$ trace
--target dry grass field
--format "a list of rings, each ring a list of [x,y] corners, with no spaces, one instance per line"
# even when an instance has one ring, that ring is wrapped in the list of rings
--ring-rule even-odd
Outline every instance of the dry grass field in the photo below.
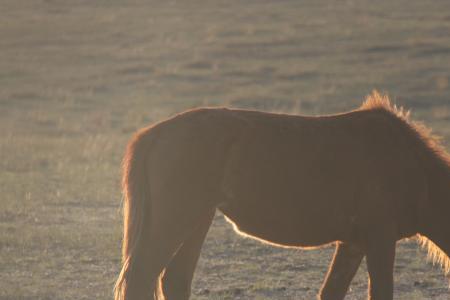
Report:
[[[83,299],[112,299],[112,287],[120,266],[121,217],[120,162],[127,140],[135,130],[188,108],[219,105],[312,115],[337,112],[355,108],[372,89],[387,90],[396,103],[413,109],[412,117],[428,124],[450,144],[450,4],[448,0],[422,1],[416,0],[382,1],[293,1],[198,1],[38,0],[32,1],[0,0],[0,300]],[[192,299],[315,299],[332,253],[332,248],[309,251],[272,248],[236,235],[218,214],[206,240],[195,278]],[[448,282],[438,268],[427,263],[425,253],[412,242],[401,242],[398,247],[395,274],[395,299],[449,299]],[[365,299],[367,287],[364,263],[352,285],[347,299]]]

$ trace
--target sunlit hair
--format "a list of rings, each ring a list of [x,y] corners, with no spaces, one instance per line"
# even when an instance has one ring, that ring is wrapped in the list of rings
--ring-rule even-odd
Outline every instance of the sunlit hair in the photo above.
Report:
[[[141,130],[136,133],[127,147],[125,155],[122,163],[123,175],[122,179],[123,201],[123,213],[124,221],[123,225],[122,268],[114,288],[115,300],[119,300],[124,299],[127,292],[129,278],[133,270],[137,249],[143,226],[145,200],[148,196],[146,177],[142,175],[145,174],[145,157],[146,145],[141,145],[147,141],[141,137],[149,132],[150,127]]]
[[[423,248],[427,250],[428,255],[428,259],[434,264],[438,264],[443,270],[446,276],[450,273],[450,258],[434,243],[429,239],[424,236],[420,235],[417,235],[417,239],[419,243]]]
[[[373,90],[372,94],[368,95],[365,101],[360,108],[360,110],[383,110],[392,114],[404,122],[409,128],[411,133],[415,134],[424,145],[428,154],[435,154],[445,166],[450,167],[450,155],[446,152],[445,148],[442,144],[442,138],[432,133],[432,130],[419,121],[413,121],[410,117],[410,111],[392,104],[387,94],[382,94]]]

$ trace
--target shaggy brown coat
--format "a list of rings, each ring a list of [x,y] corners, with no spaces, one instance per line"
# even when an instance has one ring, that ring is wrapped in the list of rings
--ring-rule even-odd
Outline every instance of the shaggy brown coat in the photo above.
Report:
[[[207,108],[188,111],[137,133],[128,146],[123,165],[124,215],[123,267],[115,288],[116,300],[166,299],[171,300],[188,299],[193,275],[203,241],[216,209],[220,210],[240,233],[273,245],[288,247],[315,247],[336,242],[336,252],[319,296],[320,299],[343,299],[363,257],[366,257],[369,276],[369,300],[393,300],[393,270],[396,241],[417,235],[432,256],[449,272],[450,234],[450,157],[425,127],[410,120],[404,111],[391,105],[387,97],[374,93],[358,110],[336,115],[312,117],[220,108]]]

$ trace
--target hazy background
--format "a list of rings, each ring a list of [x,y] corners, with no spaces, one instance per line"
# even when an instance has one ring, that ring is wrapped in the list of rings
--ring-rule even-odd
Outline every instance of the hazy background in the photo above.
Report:
[[[450,137],[450,1],[386,1],[201,1],[33,0],[0,0],[0,299],[111,299],[113,283],[120,267],[121,216],[120,207],[120,162],[127,140],[135,130],[187,108],[222,105],[271,111],[310,114],[332,113],[356,108],[373,88],[388,92],[395,102],[413,110],[413,118],[424,121],[448,142]],[[275,249],[237,236],[218,214],[207,238],[194,282],[192,299],[314,299],[332,254],[332,249],[309,251]],[[398,248],[395,277],[396,299],[449,299],[448,283],[438,268],[426,263],[425,254],[412,243],[401,243]],[[366,295],[366,275],[364,263],[352,286],[348,299],[364,299]]]

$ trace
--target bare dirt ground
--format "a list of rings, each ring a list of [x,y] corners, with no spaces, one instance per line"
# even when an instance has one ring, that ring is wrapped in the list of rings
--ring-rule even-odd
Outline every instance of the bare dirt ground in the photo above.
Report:
[[[185,109],[205,105],[221,105],[306,114],[331,113],[355,108],[373,88],[388,91],[396,103],[413,109],[413,118],[424,121],[448,142],[450,137],[450,2],[446,0],[426,1],[233,1],[145,1],[89,0],[69,1],[43,0],[29,1],[1,0],[0,8],[0,299],[111,299],[113,283],[120,267],[121,215],[120,209],[119,170],[121,157],[127,141],[134,130]],[[311,251],[277,249],[237,236],[218,214],[206,240],[194,282],[192,299],[315,299],[332,253],[330,248]],[[448,282],[439,269],[426,262],[426,255],[412,242],[401,242],[398,247],[395,274],[395,299],[449,299]],[[352,285],[347,299],[365,299],[367,287],[364,263]]]

